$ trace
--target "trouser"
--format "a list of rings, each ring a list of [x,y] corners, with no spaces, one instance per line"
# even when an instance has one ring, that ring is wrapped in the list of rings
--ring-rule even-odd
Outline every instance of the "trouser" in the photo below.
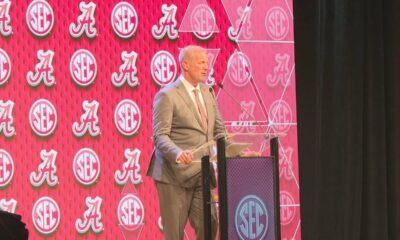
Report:
[[[160,204],[160,211],[162,220],[164,236],[164,240],[182,240],[184,237],[184,229],[188,218],[191,225],[196,232],[197,240],[204,240],[203,204],[202,186],[201,177],[198,177],[195,186],[190,188],[184,188],[179,186],[156,181],[157,188]],[[212,239],[215,239],[217,232],[217,216],[215,204],[211,204],[211,211]],[[211,199],[213,199],[213,194],[211,190]]]

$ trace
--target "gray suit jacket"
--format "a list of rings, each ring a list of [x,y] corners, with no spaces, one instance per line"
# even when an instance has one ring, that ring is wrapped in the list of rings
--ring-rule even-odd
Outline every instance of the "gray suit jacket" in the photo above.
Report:
[[[194,162],[188,165],[175,163],[180,151],[194,149],[211,140],[216,136],[221,134],[225,134],[225,129],[213,94],[208,87],[202,84],[200,86],[201,91],[204,101],[208,119],[208,131],[206,132],[203,127],[199,116],[197,108],[191,99],[181,80],[177,80],[160,90],[154,98],[153,107],[153,139],[155,147],[147,173],[147,175],[152,177],[154,180],[186,187],[191,187],[195,183],[194,179],[198,176],[201,170],[201,164]],[[207,154],[208,149],[204,149],[195,154],[195,160],[200,160],[201,157]]]

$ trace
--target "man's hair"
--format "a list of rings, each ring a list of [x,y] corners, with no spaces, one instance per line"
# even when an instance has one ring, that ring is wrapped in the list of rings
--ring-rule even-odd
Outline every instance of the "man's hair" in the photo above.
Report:
[[[182,63],[187,57],[190,53],[196,50],[201,50],[207,52],[205,51],[207,50],[202,47],[195,45],[189,45],[181,49],[179,55],[178,59],[181,66],[182,68]]]

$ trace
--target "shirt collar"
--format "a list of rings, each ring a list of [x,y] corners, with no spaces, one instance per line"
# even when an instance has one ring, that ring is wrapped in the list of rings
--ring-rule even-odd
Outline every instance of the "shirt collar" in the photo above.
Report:
[[[200,84],[199,84],[195,87],[190,83],[181,75],[180,78],[181,82],[182,82],[186,89],[189,93],[192,93],[194,89],[196,89],[200,91]]]

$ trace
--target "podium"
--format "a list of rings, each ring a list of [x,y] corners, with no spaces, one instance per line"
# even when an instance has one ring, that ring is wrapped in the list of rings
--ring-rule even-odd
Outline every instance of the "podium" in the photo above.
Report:
[[[218,184],[219,206],[219,235],[221,240],[248,239],[258,239],[275,240],[280,239],[280,220],[279,197],[279,173],[278,169],[279,161],[279,139],[276,135],[263,141],[269,141],[270,148],[270,152],[269,156],[254,157],[226,156],[225,145],[225,138],[218,138],[217,143]],[[211,239],[210,205],[215,203],[211,201],[209,192],[210,180],[209,173],[210,165],[209,156],[202,158],[203,194],[205,239]]]

